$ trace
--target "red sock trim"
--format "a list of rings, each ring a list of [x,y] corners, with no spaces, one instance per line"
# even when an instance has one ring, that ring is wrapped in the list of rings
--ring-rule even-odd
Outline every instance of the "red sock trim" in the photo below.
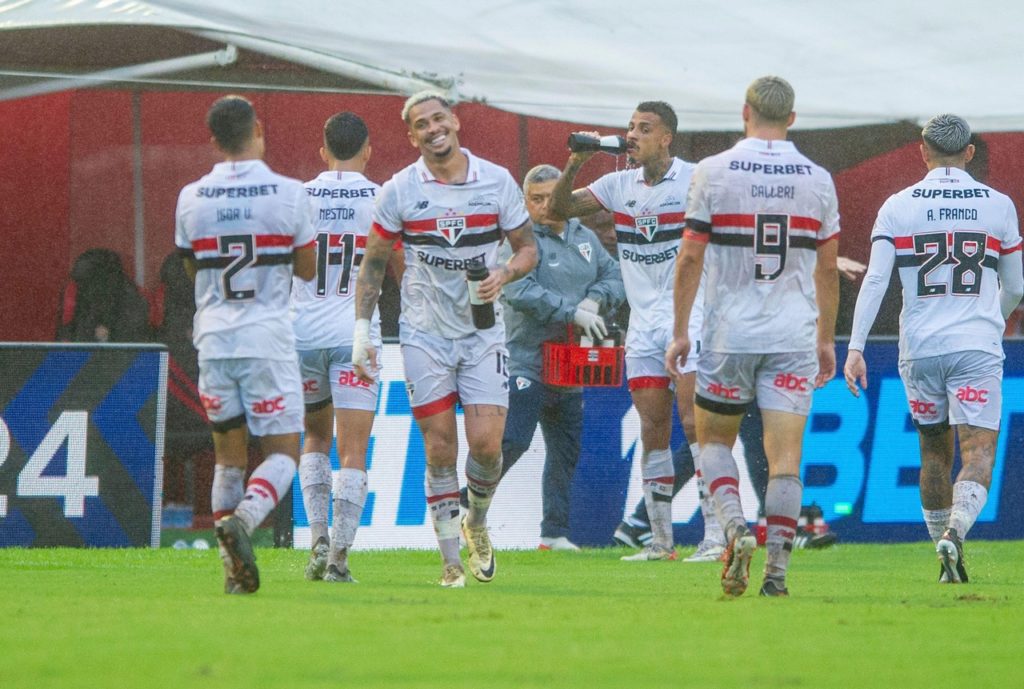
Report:
[[[732,477],[725,476],[717,479],[712,482],[709,487],[709,492],[713,494],[720,488],[727,486],[731,486],[738,489],[738,480]]]
[[[427,504],[433,504],[440,501],[447,499],[454,499],[458,500],[460,497],[460,493],[457,491],[453,492],[431,496],[429,494],[426,498]]]
[[[275,506],[278,504],[278,495],[276,490],[272,484],[264,479],[260,478],[252,478],[247,486],[247,490],[256,490],[262,488],[269,494],[265,496],[272,499]]]

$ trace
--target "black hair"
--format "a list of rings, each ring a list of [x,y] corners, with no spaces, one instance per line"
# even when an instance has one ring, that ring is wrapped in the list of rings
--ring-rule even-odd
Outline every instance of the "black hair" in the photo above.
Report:
[[[241,96],[231,95],[218,99],[210,108],[207,114],[206,121],[209,129],[220,148],[228,154],[237,154],[242,150],[252,136],[256,120],[255,110],[250,102]]]
[[[359,153],[368,138],[368,130],[364,121],[357,115],[351,112],[340,112],[329,118],[324,124],[324,138],[325,146],[335,158],[341,161],[349,160]]]
[[[667,103],[663,101],[646,101],[638,104],[636,108],[636,112],[652,113],[657,115],[670,133],[674,136],[678,128],[678,120],[674,109]]]

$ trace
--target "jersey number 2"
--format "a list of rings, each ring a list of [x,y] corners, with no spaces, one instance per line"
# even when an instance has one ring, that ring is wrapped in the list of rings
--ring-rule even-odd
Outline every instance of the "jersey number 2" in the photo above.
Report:
[[[224,270],[221,277],[225,299],[233,301],[252,299],[255,295],[255,289],[240,289],[232,286],[231,281],[235,275],[256,262],[255,243],[253,235],[243,235],[225,235],[218,238],[218,251],[223,256],[231,256],[240,248],[242,252]]]

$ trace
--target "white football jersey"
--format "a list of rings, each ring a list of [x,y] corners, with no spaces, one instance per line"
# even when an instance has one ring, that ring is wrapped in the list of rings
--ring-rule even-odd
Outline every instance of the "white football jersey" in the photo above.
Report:
[[[472,155],[467,149],[462,149],[469,159],[467,178],[463,184],[446,184],[437,180],[427,168],[422,158],[397,173],[382,187],[374,215],[374,230],[390,239],[400,238],[404,246],[405,270],[401,287],[401,326],[451,339],[461,338],[477,331],[472,322],[465,270],[474,262],[481,261],[489,268],[496,267],[498,248],[506,231],[515,230],[529,221],[521,190],[506,169]],[[496,326],[504,328],[499,306],[495,304]]]
[[[998,256],[1022,249],[1016,210],[1009,197],[975,180],[963,169],[942,167],[931,170],[922,181],[890,197],[881,208],[872,233],[872,241],[887,241],[894,244],[903,294],[903,305],[900,318],[900,358],[917,359],[951,352],[975,350],[1002,355],[1002,336],[1005,325],[999,306]]]
[[[317,270],[315,280],[305,281],[294,277],[292,287],[292,317],[297,349],[305,351],[351,345],[355,316],[355,285],[371,224],[374,204],[380,187],[358,172],[326,171],[305,184],[315,235],[317,258]],[[380,340],[379,312],[375,309],[371,323],[371,340],[377,344]]]
[[[217,163],[209,174],[183,188],[177,202],[175,243],[178,248],[194,257],[198,270],[195,287],[197,307],[193,338],[200,360],[249,357],[295,361],[294,335],[288,313],[292,273],[293,249],[311,244],[314,239],[305,189],[299,181],[276,174],[261,160]]]
[[[801,154],[790,141],[747,139],[726,151],[701,161],[694,173],[687,204],[687,238],[710,243],[705,253],[705,314],[701,350],[725,353],[761,353],[802,352],[816,349],[817,306],[814,279],[818,245],[835,237],[839,232],[838,203],[831,174]]]
[[[619,263],[630,311],[629,331],[649,331],[671,325],[674,319],[673,296],[675,263],[686,218],[687,193],[695,165],[674,157],[669,169],[661,181],[651,187],[645,182],[642,168],[625,170],[606,174],[587,187],[603,207],[614,215]],[[690,318],[690,330],[699,331],[702,320],[703,279]]]

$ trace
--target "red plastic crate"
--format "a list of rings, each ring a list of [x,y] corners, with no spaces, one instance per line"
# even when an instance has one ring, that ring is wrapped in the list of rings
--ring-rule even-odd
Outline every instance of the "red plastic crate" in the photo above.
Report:
[[[620,346],[601,347],[593,346],[589,347],[557,342],[544,342],[543,347],[543,378],[545,383],[556,386],[577,387],[583,386],[606,387],[617,387],[621,385],[624,359],[624,348]]]

